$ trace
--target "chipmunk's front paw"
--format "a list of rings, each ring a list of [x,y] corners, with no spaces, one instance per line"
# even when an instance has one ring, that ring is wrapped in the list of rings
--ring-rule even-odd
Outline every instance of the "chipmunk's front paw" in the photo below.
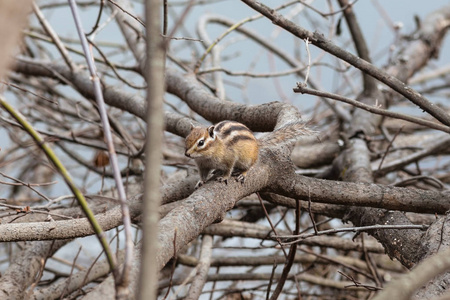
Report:
[[[240,174],[236,177],[236,181],[241,183],[243,185],[245,181],[245,177],[246,178],[244,174]]]
[[[200,180],[199,180],[196,185],[194,189],[196,190],[204,184],[204,181]]]
[[[226,186],[228,183],[228,178],[220,176],[215,179],[220,182],[225,182]]]

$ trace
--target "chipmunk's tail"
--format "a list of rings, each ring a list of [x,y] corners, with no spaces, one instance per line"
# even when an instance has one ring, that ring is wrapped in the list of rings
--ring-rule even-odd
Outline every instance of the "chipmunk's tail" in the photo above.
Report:
[[[281,144],[287,145],[287,144],[296,142],[300,138],[303,136],[311,136],[318,135],[318,132],[308,128],[308,123],[302,122],[292,122],[294,123],[289,123],[282,127],[278,129],[259,138],[260,147],[275,147]]]

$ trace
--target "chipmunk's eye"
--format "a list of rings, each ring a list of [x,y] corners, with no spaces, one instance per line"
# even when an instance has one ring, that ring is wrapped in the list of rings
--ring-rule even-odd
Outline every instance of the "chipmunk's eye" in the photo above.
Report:
[[[198,146],[200,146],[200,147],[204,145],[204,140],[203,139],[198,142]]]

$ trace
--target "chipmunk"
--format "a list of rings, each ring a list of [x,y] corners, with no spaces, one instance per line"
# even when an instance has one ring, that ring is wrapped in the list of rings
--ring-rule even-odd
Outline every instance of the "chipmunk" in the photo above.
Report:
[[[286,143],[295,139],[301,135],[308,135],[313,132],[308,129],[304,123],[297,122],[288,124],[276,130],[274,135],[267,136],[257,139],[251,130],[243,124],[233,121],[223,121],[206,128],[202,127],[193,127],[190,133],[186,138],[185,143],[185,155],[194,159],[197,165],[200,175],[200,180],[195,187],[196,189],[215,176],[216,180],[227,183],[231,176],[236,176],[236,181],[244,183],[247,172],[256,162],[258,158],[260,148],[277,145],[282,142]]]

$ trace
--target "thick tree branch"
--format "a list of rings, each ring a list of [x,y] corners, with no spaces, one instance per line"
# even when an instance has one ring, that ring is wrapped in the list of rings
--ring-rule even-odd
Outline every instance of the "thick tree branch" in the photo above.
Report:
[[[275,181],[271,187],[275,193],[294,198],[307,199],[310,197],[311,201],[316,202],[334,204],[357,206],[366,206],[391,210],[409,211],[412,212],[445,214],[450,207],[449,193],[426,190],[411,189],[380,185],[363,183],[343,182],[315,179],[298,175]]]
[[[69,239],[87,236],[95,234],[89,222],[86,218],[79,218],[70,220],[46,222],[16,223],[2,224],[0,227],[0,242],[23,241],[48,240],[63,239]],[[116,206],[116,207],[104,213],[95,215],[96,218],[100,226],[106,231],[117,227],[122,224],[122,219],[120,207]],[[141,208],[140,197],[135,197],[130,203],[130,210],[132,219],[141,213]]]

